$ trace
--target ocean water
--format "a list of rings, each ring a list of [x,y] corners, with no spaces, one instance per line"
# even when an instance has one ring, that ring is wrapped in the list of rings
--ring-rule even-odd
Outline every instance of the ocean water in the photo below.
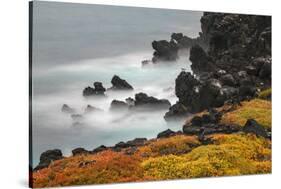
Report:
[[[154,138],[160,132],[169,128],[176,131],[181,129],[182,123],[167,124],[163,118],[166,110],[136,113],[120,112],[116,113],[109,110],[110,104],[113,99],[124,100],[128,97],[132,97],[139,92],[144,92],[151,96],[168,99],[172,104],[176,102],[177,98],[174,93],[175,79],[182,69],[190,70],[188,51],[182,53],[178,61],[165,64],[141,66],[141,60],[151,59],[153,51],[151,44],[152,40],[169,39],[172,32],[180,32],[193,37],[197,36],[200,30],[200,19],[202,12],[140,8],[64,3],[44,2],[37,1],[34,5],[33,35],[32,102],[32,118],[33,160],[34,166],[38,163],[40,154],[49,149],[60,148],[65,156],[70,155],[73,148],[82,147],[91,150],[101,145],[113,145],[121,141],[126,141],[139,137]],[[110,82],[113,75],[117,75],[124,79],[134,87],[134,91],[125,91],[121,92],[107,91],[105,98],[95,98],[87,99],[82,96],[83,89],[88,86],[92,86],[94,81],[100,81],[106,89],[112,86]],[[86,116],[81,125],[74,125],[71,116],[60,111],[63,104],[67,104],[76,110],[77,114],[83,114],[85,107],[89,104],[103,110],[102,112],[94,113]]]

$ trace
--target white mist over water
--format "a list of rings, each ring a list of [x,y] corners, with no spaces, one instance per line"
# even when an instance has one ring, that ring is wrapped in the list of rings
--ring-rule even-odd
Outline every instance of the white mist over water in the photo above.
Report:
[[[56,148],[61,149],[65,156],[69,155],[74,148],[81,147],[91,150],[101,145],[111,146],[121,141],[126,141],[139,137],[154,138],[160,132],[169,128],[176,131],[181,129],[182,124],[167,124],[163,117],[167,110],[133,113],[118,113],[109,111],[110,104],[113,99],[124,100],[129,97],[133,97],[137,92],[143,92],[155,97],[168,99],[173,104],[178,100],[174,93],[175,79],[182,69],[190,70],[190,63],[187,55],[183,55],[177,62],[141,67],[141,60],[151,59],[153,52],[151,45],[152,40],[169,39],[173,32],[181,32],[188,36],[197,37],[200,30],[200,19],[202,12],[125,7],[63,3],[46,2],[34,1],[33,33],[32,102],[32,132],[33,166],[37,166],[41,152]],[[95,81],[100,81],[106,89],[112,86],[110,82],[114,75],[117,75],[133,86],[135,90],[126,92],[106,91],[106,98],[97,98],[87,99],[82,96],[83,89],[88,86],[92,86]],[[63,104],[67,104],[71,107],[76,109],[78,114],[82,114],[88,104],[103,110],[103,112],[86,115],[82,125],[74,125],[70,116],[60,111]]]
[[[65,155],[70,155],[73,148],[82,147],[91,150],[101,145],[113,145],[121,141],[125,141],[133,139],[137,137],[144,137],[151,138],[156,137],[158,133],[169,128],[176,131],[181,129],[183,123],[171,124],[167,124],[163,117],[168,110],[163,110],[147,112],[125,112],[117,113],[109,110],[111,101],[115,99],[124,101],[129,97],[134,98],[135,93],[142,92],[160,99],[164,98],[169,100],[173,104],[178,100],[174,93],[175,79],[182,69],[190,70],[190,66],[187,55],[183,56],[176,62],[171,62],[162,64],[142,66],[140,62],[147,57],[150,53],[140,53],[136,54],[130,54],[112,58],[86,60],[74,65],[65,66],[60,66],[47,70],[43,74],[39,72],[35,74],[34,83],[40,87],[47,86],[39,83],[51,82],[54,85],[48,84],[53,92],[35,94],[33,99],[33,135],[34,152],[37,162],[41,153],[46,150],[57,148],[61,149]],[[124,79],[134,87],[134,91],[106,91],[106,97],[86,98],[82,96],[83,89],[88,86],[92,86],[94,81],[101,81],[106,88],[112,87],[110,82],[113,75],[117,75]],[[63,104],[68,104],[70,107],[75,108],[77,114],[83,114],[85,109],[88,104],[103,110],[102,112],[93,113],[84,116],[83,125],[73,125],[73,121],[69,115],[60,111]],[[49,79],[56,75],[63,76],[64,79],[55,83]],[[43,89],[38,91],[44,91]]]

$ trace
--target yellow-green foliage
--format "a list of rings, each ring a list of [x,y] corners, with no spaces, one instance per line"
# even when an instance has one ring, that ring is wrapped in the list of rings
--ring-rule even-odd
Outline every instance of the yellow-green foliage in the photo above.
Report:
[[[89,154],[67,157],[54,162],[48,167],[33,173],[34,182],[34,187],[50,187],[76,185],[123,182],[156,180],[163,179],[173,179],[212,176],[215,176],[267,173],[271,172],[271,143],[269,139],[260,138],[250,134],[232,134],[230,135],[220,134],[210,136],[214,144],[202,146],[198,141],[196,136],[188,136],[180,135],[162,139],[157,139],[150,141],[144,146],[138,148],[137,152],[131,155],[126,155],[124,151],[116,152],[109,150],[104,151],[97,154]]]
[[[271,172],[271,154],[270,143],[267,139],[259,138],[253,135],[232,134],[232,135],[214,135],[215,144],[197,147],[188,154],[178,156],[172,155],[164,156],[162,157],[150,158],[142,163],[145,170],[145,175],[158,179],[166,179],[189,178],[197,177],[218,176],[248,174],[267,173]]]
[[[264,90],[259,93],[258,97],[262,99],[267,99],[271,96],[272,92],[272,90],[273,89],[269,88],[265,90]]]
[[[272,128],[271,127],[272,117],[272,110],[271,103],[270,101],[258,99],[254,99],[254,100],[242,102],[242,106],[237,107],[236,110],[227,113],[223,115],[221,123],[233,123],[238,124],[242,126],[244,126],[247,120],[250,119],[254,119],[263,126],[268,129]]]
[[[159,139],[145,146],[139,148],[139,152],[142,156],[147,157],[153,157],[163,155],[173,154],[176,155],[186,153],[190,151],[191,151],[192,147],[199,145],[200,143],[197,138],[197,136],[192,136],[178,135],[171,137],[167,138]]]

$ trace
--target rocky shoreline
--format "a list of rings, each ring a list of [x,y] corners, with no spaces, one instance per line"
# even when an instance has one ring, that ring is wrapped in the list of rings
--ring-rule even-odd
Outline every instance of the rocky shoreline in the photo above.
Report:
[[[237,107],[242,106],[241,102],[254,100],[259,97],[259,94],[263,91],[271,88],[271,17],[262,16],[212,13],[205,12],[201,19],[201,25],[202,31],[197,38],[192,39],[180,33],[172,33],[170,41],[162,40],[152,42],[152,46],[155,51],[151,60],[142,62],[143,66],[150,63],[158,64],[159,63],[165,64],[178,59],[178,51],[182,49],[190,49],[190,56],[191,66],[193,73],[182,71],[175,80],[175,93],[178,98],[177,104],[171,105],[169,101],[165,99],[158,99],[143,93],[139,93],[135,94],[135,98],[128,97],[125,102],[117,99],[111,102],[111,111],[123,109],[122,110],[129,111],[141,109],[163,109],[168,111],[163,118],[168,122],[180,119],[186,119],[182,131],[173,131],[169,129],[158,134],[157,138],[148,140],[145,138],[137,138],[133,140],[125,142],[120,142],[110,147],[102,145],[95,149],[89,151],[83,148],[77,148],[72,151],[73,156],[84,154],[96,154],[108,150],[119,152],[124,149],[127,155],[134,154],[140,146],[144,146],[156,140],[160,140],[164,138],[179,135],[195,135],[202,145],[212,144],[212,139],[208,136],[213,134],[252,133],[259,137],[271,140],[271,129],[265,128],[256,120],[252,119],[248,119],[244,125],[240,125],[228,123],[222,123],[222,117],[228,113],[233,111]],[[93,87],[86,87],[83,91],[83,96],[86,97],[106,96],[106,90],[134,90],[133,86],[115,74],[111,81],[112,85],[109,89],[105,89],[100,81],[95,82]],[[37,171],[47,167],[54,161],[59,160],[64,158],[60,149],[54,149],[41,153],[39,165],[33,169]],[[62,111],[70,115],[76,123],[85,115],[76,114],[74,109],[66,104],[62,105]],[[85,110],[85,112],[103,111],[95,107],[88,105]],[[272,100],[270,95],[266,100]]]

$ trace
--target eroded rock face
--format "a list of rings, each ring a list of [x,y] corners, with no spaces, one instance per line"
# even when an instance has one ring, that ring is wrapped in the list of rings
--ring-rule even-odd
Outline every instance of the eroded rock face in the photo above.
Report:
[[[47,168],[50,164],[52,162],[56,160],[59,160],[63,158],[63,156],[61,150],[57,149],[53,149],[55,150],[48,150],[44,152],[40,155],[40,161],[38,165],[38,166],[35,167],[34,170],[35,171],[45,168]]]
[[[125,80],[120,78],[119,76],[115,75],[114,75],[111,81],[112,85],[113,86],[109,89],[116,90],[133,90],[133,87]]]

